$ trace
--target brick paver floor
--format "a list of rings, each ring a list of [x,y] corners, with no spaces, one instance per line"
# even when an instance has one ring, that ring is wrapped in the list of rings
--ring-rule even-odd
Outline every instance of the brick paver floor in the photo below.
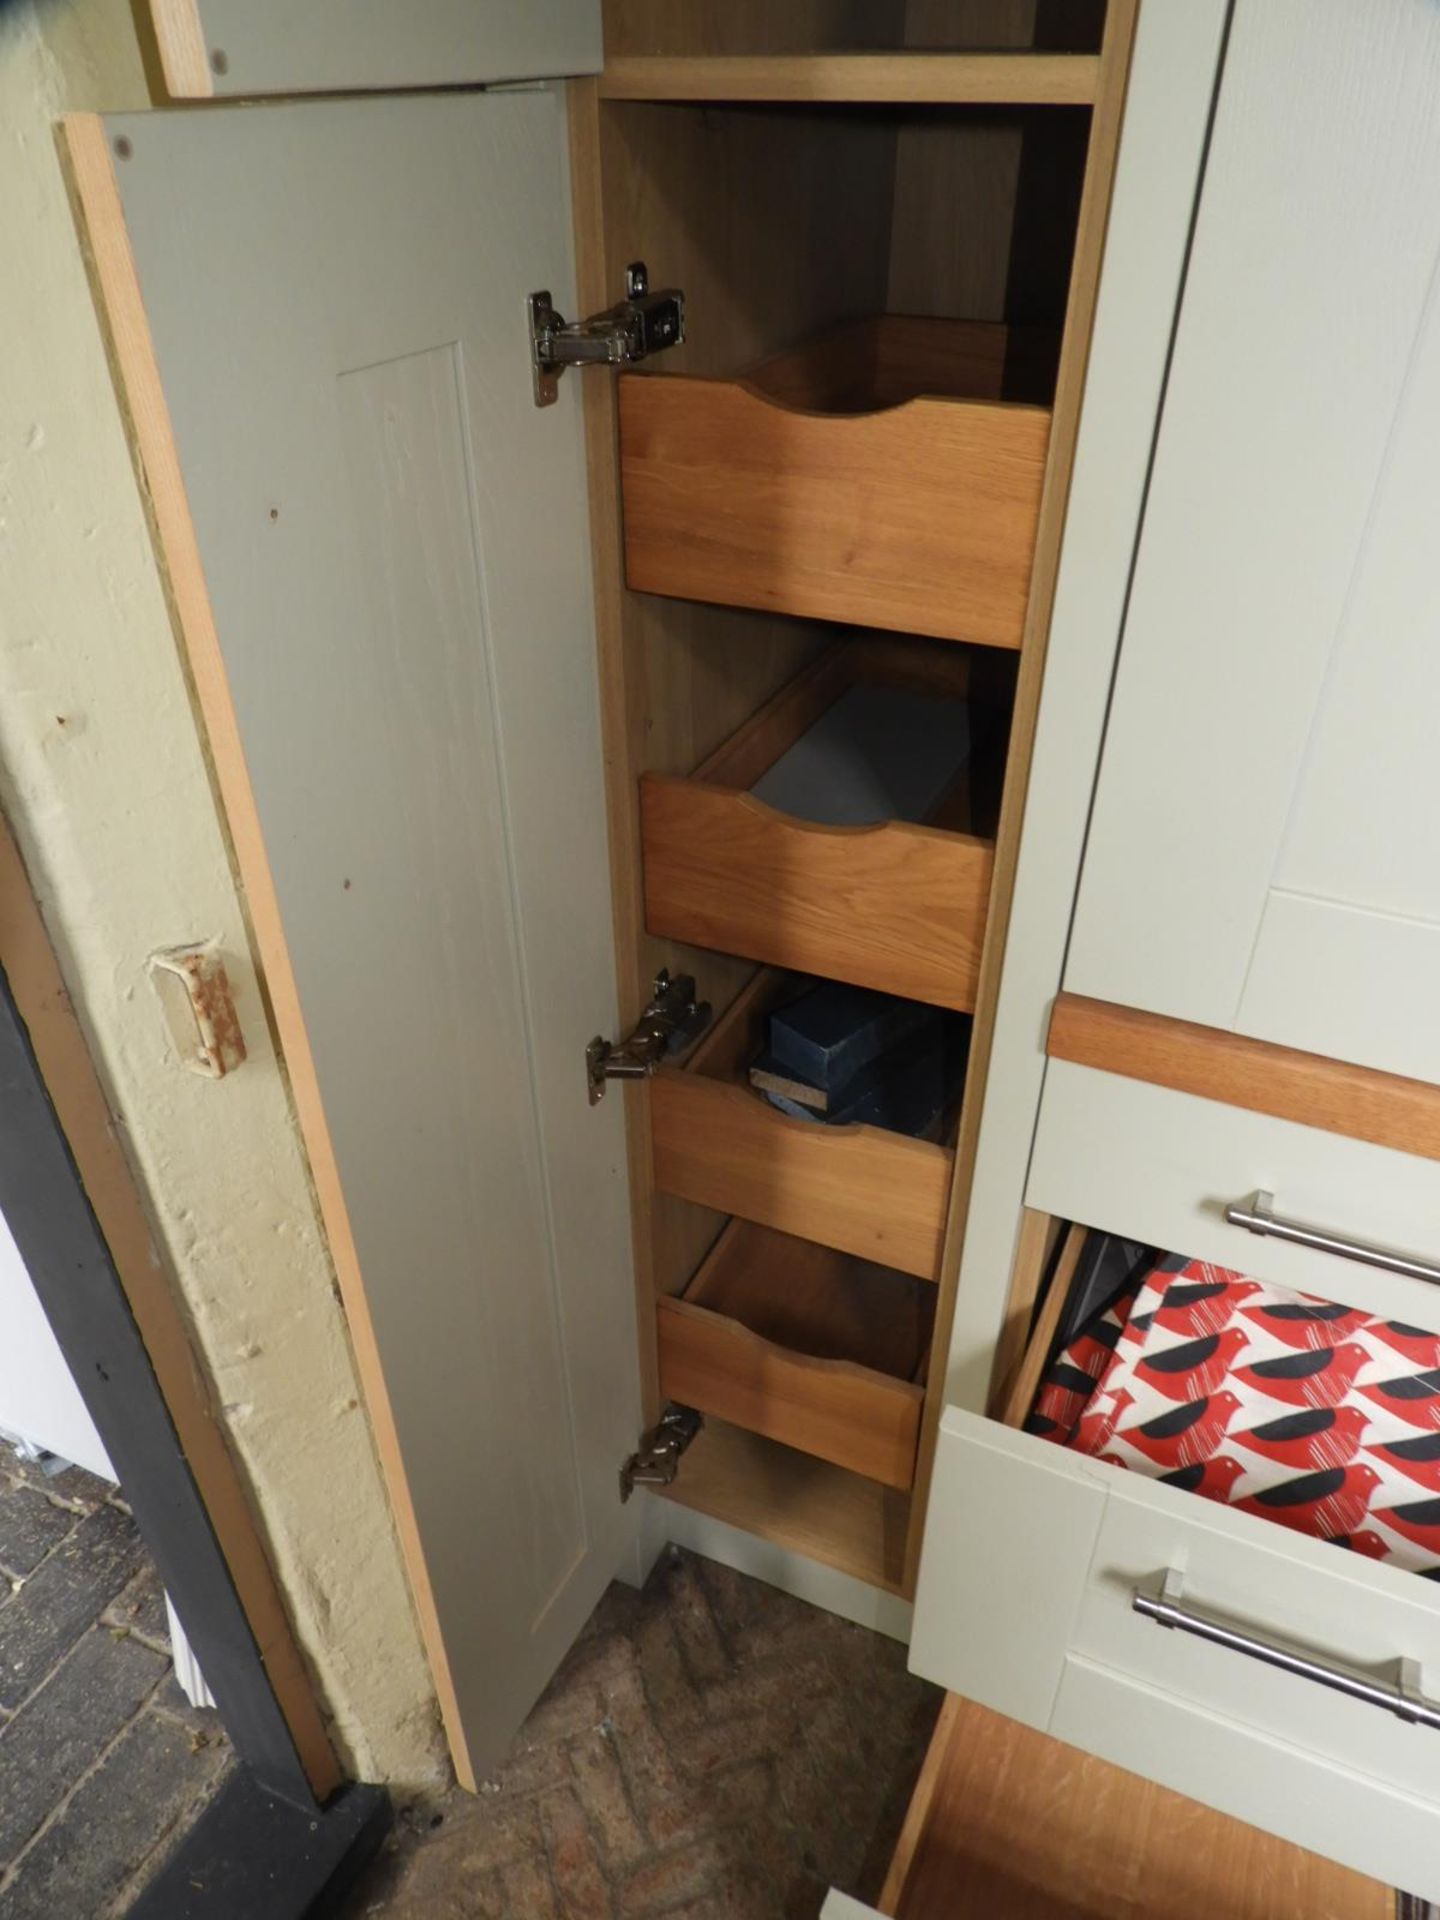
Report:
[[[234,1760],[215,1713],[192,1710],[174,1679],[162,1591],[128,1511],[107,1484],[73,1468],[49,1479],[0,1442],[0,1920],[106,1920],[120,1915],[210,1797]]]
[[[614,1586],[522,1731],[503,1769],[474,1797],[459,1793],[410,1809],[353,1904],[354,1920],[738,1920],[813,1920],[831,1883],[872,1901],[877,1894],[940,1703],[941,1693],[907,1673],[903,1647],[699,1557],[673,1549],[664,1553],[643,1594]]]

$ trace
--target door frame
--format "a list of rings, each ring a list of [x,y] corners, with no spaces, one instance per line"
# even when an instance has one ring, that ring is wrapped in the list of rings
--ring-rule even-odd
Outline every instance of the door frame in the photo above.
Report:
[[[167,1275],[158,1260],[142,1203],[14,839],[0,815],[0,1204],[40,1300],[239,1755],[266,1790],[305,1809],[328,1801],[343,1778],[310,1676],[286,1613],[276,1575]]]
[[[207,748],[217,809],[242,886],[248,925],[347,1325],[354,1362],[457,1780],[472,1793],[495,1760],[493,1726],[514,1707],[517,1688],[496,1689],[493,1624],[477,1639],[473,1594],[457,1589],[453,1557],[425,1551],[416,1492],[429,1487],[424,1504],[434,1523],[436,1474],[421,1481],[401,1444],[399,1415],[414,1422],[418,1368],[394,1367],[394,1397],[371,1301],[381,1297],[366,1281],[322,1085],[239,716],[211,597],[115,164],[141,141],[117,130],[129,117],[72,112],[59,122],[60,149],[82,238],[100,329],[105,338],[191,691],[197,725]],[[621,1508],[613,1468],[634,1447],[640,1394],[615,1396],[621,1356],[611,1349],[608,1378],[590,1356],[574,1375],[586,1381],[589,1404],[606,1409],[607,1446],[570,1452],[588,1483],[586,1526],[575,1558],[532,1622],[530,1644],[554,1653],[546,1678],[619,1566],[630,1564],[639,1531],[638,1510]],[[614,1009],[615,987],[608,902],[597,917],[592,904],[584,919],[606,946],[603,1008]],[[574,913],[574,872],[588,872],[606,892],[603,831],[592,860],[572,871],[566,910]],[[462,1456],[479,1472],[488,1450],[460,1447],[447,1435],[444,1473]],[[615,1342],[633,1355],[636,1323],[611,1318]],[[588,560],[588,512],[576,518],[577,556]],[[625,1306],[630,1302],[629,1213],[625,1207]],[[358,103],[331,100],[315,112],[354,114]],[[490,1555],[496,1569],[523,1565],[523,1555]],[[465,97],[451,91],[433,109],[453,113]],[[565,1003],[573,1009],[574,956],[567,951],[562,962],[572,985]],[[540,1681],[504,1736],[506,1745],[544,1681]],[[587,1216],[584,1233],[590,1255],[600,1223]],[[542,818],[532,790],[524,811],[534,824]],[[493,1712],[493,1722],[477,1724],[476,1699]],[[559,133],[564,138],[563,93],[555,89]],[[600,1170],[608,1186],[622,1148]],[[518,394],[530,419],[528,371]],[[520,919],[542,925],[546,914],[525,909]],[[291,114],[295,109],[266,102],[258,111]],[[428,1324],[409,1302],[410,1328]],[[567,251],[574,238],[567,216],[561,220]],[[245,110],[232,107],[219,116],[234,124]],[[577,438],[577,469],[583,482],[583,445]],[[188,117],[177,111],[162,117],[177,126]],[[389,94],[389,113],[407,97]],[[560,1085],[552,1053],[550,1085]],[[624,1431],[612,1431],[619,1407]]]

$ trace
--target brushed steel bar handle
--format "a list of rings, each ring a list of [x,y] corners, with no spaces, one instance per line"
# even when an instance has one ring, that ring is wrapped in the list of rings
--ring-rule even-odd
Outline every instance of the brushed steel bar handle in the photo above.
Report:
[[[1237,1202],[1226,1206],[1224,1216],[1227,1222],[1244,1228],[1260,1236],[1274,1237],[1431,1284],[1440,1284],[1440,1266],[1412,1259],[1387,1249],[1327,1232],[1322,1229],[1278,1216],[1273,1211],[1274,1195],[1261,1189],[1247,1203]]]
[[[1176,1629],[1395,1714],[1409,1723],[1440,1729],[1440,1707],[1421,1693],[1419,1663],[1404,1657],[1396,1660],[1396,1679],[1390,1683],[1344,1663],[1325,1661],[1286,1645],[1258,1637],[1205,1610],[1183,1604],[1183,1575],[1174,1568],[1167,1570],[1158,1595],[1141,1585],[1132,1590],[1132,1610],[1164,1627]]]

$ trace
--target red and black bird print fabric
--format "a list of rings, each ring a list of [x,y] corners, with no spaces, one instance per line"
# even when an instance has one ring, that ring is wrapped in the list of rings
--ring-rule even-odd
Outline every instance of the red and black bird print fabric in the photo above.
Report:
[[[1276,1287],[1207,1263],[1169,1255],[1079,1332],[1048,1369],[1026,1427],[1031,1433],[1360,1553],[1440,1579],[1440,1335]]]

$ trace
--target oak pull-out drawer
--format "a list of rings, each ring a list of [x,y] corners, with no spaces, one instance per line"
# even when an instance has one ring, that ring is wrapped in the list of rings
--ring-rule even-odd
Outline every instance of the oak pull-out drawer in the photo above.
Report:
[[[785,975],[759,974],[696,1049],[685,1068],[663,1067],[649,1083],[655,1182],[666,1193],[928,1279],[937,1278],[954,1162],[951,1148],[867,1125],[827,1126],[781,1114],[746,1084],[746,1069],[762,1047],[766,1014],[794,988]]]
[[[1257,1192],[1272,1195],[1274,1213],[1370,1248],[1440,1264],[1440,1162],[1054,1058],[1048,1064],[1025,1200],[1030,1207],[1113,1231],[1410,1325],[1440,1331],[1440,1286],[1276,1237],[1262,1236],[1225,1219],[1227,1208],[1248,1209]]]
[[[683,1296],[657,1302],[660,1387],[662,1395],[894,1487],[911,1487],[924,1391],[918,1379],[928,1354],[936,1289],[928,1282],[736,1219],[726,1228]]]
[[[1002,325],[884,316],[848,327],[727,380],[661,373],[623,375],[618,383],[627,583],[632,589],[1011,648],[1020,646],[1050,426],[1050,408],[1000,399],[1013,386],[1017,344]],[[1047,367],[1030,386],[1048,392]]]
[[[687,778],[646,773],[640,784],[646,925],[654,934],[961,1010],[974,1006],[993,864],[993,841],[987,837],[997,807],[1004,732],[1003,703],[964,650],[916,643],[859,641],[833,649],[781,691]],[[891,688],[922,711],[927,750],[937,757],[936,791],[925,820],[891,818],[864,825],[837,825],[795,816],[749,791],[846,693]],[[953,773],[946,755],[950,737],[958,739]],[[813,777],[824,786],[825,766],[818,756]],[[877,793],[889,784],[876,770]]]
[[[951,1407],[942,1422],[915,1616],[911,1663],[924,1676],[1056,1737],[1387,1882],[1432,1898],[1440,1894],[1440,1598],[1431,1582]],[[1403,1686],[1423,1717],[1412,1721],[1356,1692],[1397,1693]],[[1168,1601],[1191,1623],[1165,1627],[1148,1616],[1168,1587]],[[1195,1630],[1195,1623],[1220,1629],[1229,1645]]]

